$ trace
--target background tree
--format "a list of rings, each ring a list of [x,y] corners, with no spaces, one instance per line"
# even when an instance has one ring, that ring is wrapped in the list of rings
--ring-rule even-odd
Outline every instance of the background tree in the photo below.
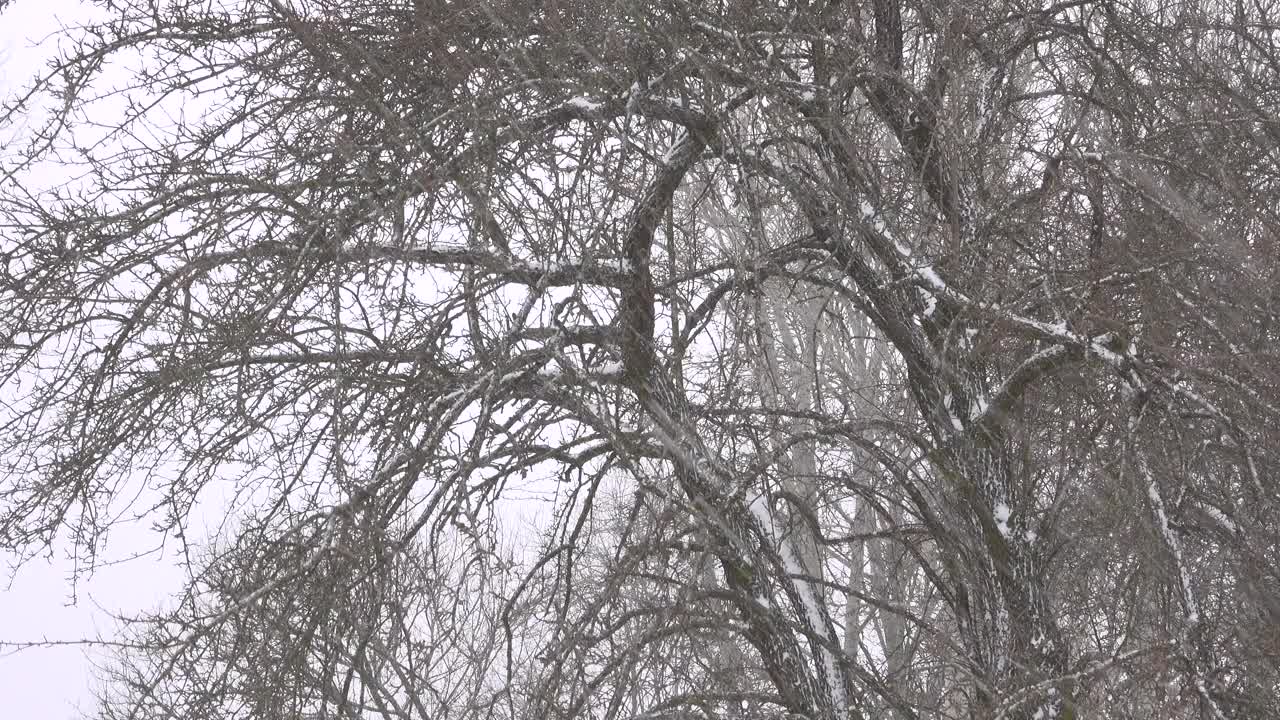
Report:
[[[0,297],[5,404],[0,539],[27,555],[66,535],[89,561],[140,484],[156,499],[146,515],[189,556],[189,585],[173,607],[132,623],[101,712],[107,717],[751,717],[872,718],[1264,717],[1277,705],[1280,598],[1276,341],[1277,9],[1270,4],[654,2],[265,2],[106,3],[111,21],[69,32],[77,42],[0,115],[28,143],[6,151],[0,181],[4,236]],[[192,520],[210,509],[227,517],[221,532],[193,538]],[[59,165],[69,181],[35,188],[33,167]],[[101,86],[106,67],[131,69],[128,87]]]

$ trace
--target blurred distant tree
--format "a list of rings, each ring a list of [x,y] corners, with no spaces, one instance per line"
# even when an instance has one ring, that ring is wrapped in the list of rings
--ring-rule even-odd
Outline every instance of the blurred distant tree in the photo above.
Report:
[[[67,536],[90,565],[113,524],[140,514],[184,549],[191,581],[171,607],[132,621],[100,710],[108,718],[356,717],[841,718],[1268,718],[1280,704],[1280,324],[1280,9],[1275,3],[755,2],[524,0],[145,2],[101,2],[111,20],[71,31],[66,52],[0,111],[0,129],[18,139],[0,155],[0,372],[6,384],[0,419],[0,542],[27,557]],[[208,514],[224,519],[218,532],[197,532]]]

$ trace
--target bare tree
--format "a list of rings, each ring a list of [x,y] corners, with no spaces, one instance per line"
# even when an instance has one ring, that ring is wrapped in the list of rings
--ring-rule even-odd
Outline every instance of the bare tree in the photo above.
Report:
[[[105,2],[111,21],[67,32],[77,42],[0,113],[0,125],[27,138],[0,165],[2,356],[5,390],[0,538],[28,556],[64,534],[91,561],[126,499],[142,484],[157,498],[147,516],[188,551],[190,583],[172,608],[133,621],[101,709],[104,717],[354,717],[1265,718],[1280,702],[1280,514],[1276,300],[1280,151],[1280,10],[1271,3],[806,3],[545,0],[192,3]],[[223,533],[193,538],[192,519],[235,487]],[[62,168],[66,183],[34,188],[37,166]],[[101,85],[104,68],[128,69],[128,87]]]

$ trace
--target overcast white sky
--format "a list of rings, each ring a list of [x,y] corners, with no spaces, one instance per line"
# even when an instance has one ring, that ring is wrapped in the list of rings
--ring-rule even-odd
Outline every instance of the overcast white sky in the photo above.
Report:
[[[76,586],[73,605],[70,578],[74,565],[67,558],[67,547],[57,548],[47,561],[35,560],[14,574],[12,556],[0,555],[0,641],[72,640],[111,635],[114,627],[112,613],[129,613],[159,604],[175,590],[181,579],[180,570],[161,558],[150,557],[102,568]],[[0,657],[0,716],[17,720],[60,720],[92,713],[93,658],[104,659],[104,654],[76,646],[51,649],[32,649]],[[6,97],[24,85],[40,69],[54,47],[48,37],[62,24],[75,24],[86,18],[87,10],[76,0],[16,0],[0,17],[0,96]],[[156,544],[156,537],[145,527],[122,528],[112,535],[106,559],[118,559]]]
[[[143,524],[113,530],[100,567],[90,577],[81,577],[73,588],[71,580],[75,567],[66,545],[55,547],[50,557],[34,560],[14,574],[12,557],[0,553],[0,642],[67,641],[114,637],[114,615],[130,615],[168,602],[183,585],[183,571],[172,562],[154,555],[115,564],[111,562],[155,547],[161,540]],[[93,713],[94,663],[110,660],[109,653],[74,644],[60,647],[27,649],[15,654],[0,654],[0,720],[61,720]],[[83,23],[90,13],[80,0],[16,0],[0,17],[0,97],[7,97],[24,87],[55,52],[59,26]],[[546,503],[527,503],[517,495],[514,501],[503,504],[503,526],[509,529],[526,529],[544,522],[551,512]],[[57,186],[66,181],[55,168],[45,166],[34,180],[35,187]],[[209,534],[216,517],[207,516],[187,535],[194,540]],[[216,491],[201,499],[216,509],[222,501]],[[0,159],[9,153],[2,145],[11,133],[0,127]],[[552,481],[549,495],[554,497],[556,484]],[[145,497],[134,506],[146,507]]]

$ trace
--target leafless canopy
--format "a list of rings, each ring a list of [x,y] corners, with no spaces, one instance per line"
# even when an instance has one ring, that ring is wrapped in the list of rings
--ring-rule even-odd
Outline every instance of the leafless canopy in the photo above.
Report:
[[[0,542],[26,556],[68,539],[89,567],[114,523],[139,517],[182,550],[189,583],[167,608],[129,622],[99,710],[103,718],[903,718],[1267,718],[1280,706],[1280,110],[1280,6],[1272,0],[935,1],[585,0],[123,0],[101,3],[105,22],[68,29],[66,51],[0,112],[0,375]]]

